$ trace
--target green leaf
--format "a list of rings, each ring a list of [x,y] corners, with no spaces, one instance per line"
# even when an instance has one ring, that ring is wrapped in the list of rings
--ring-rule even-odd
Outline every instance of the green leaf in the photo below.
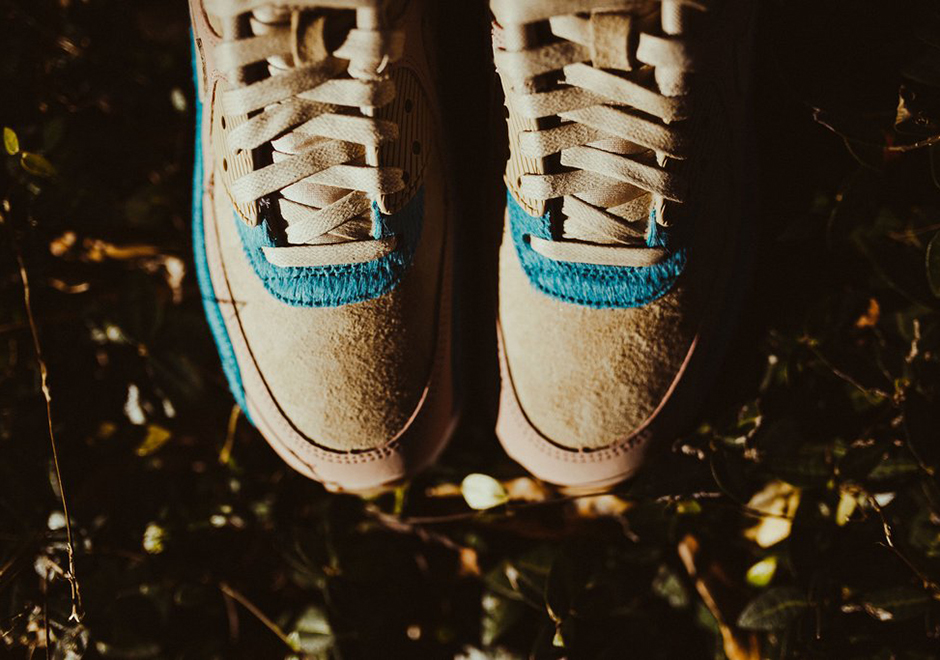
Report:
[[[905,455],[890,457],[881,462],[868,476],[868,480],[872,482],[881,482],[895,479],[908,477],[920,472],[920,468],[915,461]]]
[[[43,156],[39,154],[28,152],[22,152],[21,157],[21,166],[29,173],[38,176],[48,178],[54,177],[57,173],[55,167]]]
[[[778,559],[776,555],[772,555],[752,565],[748,570],[746,576],[747,581],[750,585],[761,588],[770,584],[775,574],[778,564]]]
[[[576,609],[575,605],[596,582],[596,577],[602,561],[601,552],[594,544],[584,543],[577,543],[566,546],[552,564],[545,586],[545,605],[550,618],[557,623],[562,622]]]
[[[752,600],[743,610],[738,620],[738,626],[747,630],[755,630],[768,631],[784,629],[808,607],[808,603],[802,591],[794,587],[778,587],[769,590]]]
[[[664,564],[660,566],[657,574],[652,583],[652,588],[654,593],[668,602],[670,606],[676,609],[683,609],[689,606],[690,600],[689,594],[683,582],[677,573]]]
[[[487,647],[499,642],[523,617],[526,612],[526,606],[521,602],[502,597],[489,591],[483,595],[482,602],[481,641]]]
[[[313,604],[305,610],[296,621],[293,632],[288,636],[296,650],[319,657],[326,657],[327,652],[334,646],[334,637],[324,609]]]
[[[16,155],[20,149],[17,134],[10,127],[3,127],[3,140],[5,149],[9,155]]]
[[[847,452],[838,462],[838,473],[843,480],[856,481],[863,479],[873,471],[886,457],[888,447],[885,443],[878,442],[850,448]]]
[[[935,297],[940,298],[940,231],[938,231],[931,240],[928,246],[926,254],[926,263],[927,277],[930,288]]]
[[[864,609],[873,617],[882,621],[900,621],[915,618],[925,613],[929,599],[924,591],[908,585],[890,588],[871,593],[863,597],[862,602]]]

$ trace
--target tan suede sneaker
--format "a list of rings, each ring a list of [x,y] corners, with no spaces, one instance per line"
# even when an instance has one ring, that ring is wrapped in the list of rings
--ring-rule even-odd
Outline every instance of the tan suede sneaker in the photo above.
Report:
[[[751,241],[742,234],[750,182],[747,89],[753,1],[744,0],[493,0],[495,63],[505,89],[511,154],[506,173],[508,194],[499,269],[499,325],[502,390],[497,432],[508,453],[540,479],[574,488],[601,489],[632,475],[655,440],[671,436],[691,422],[731,322],[733,302],[746,276],[743,251]]]
[[[279,455],[295,469],[335,490],[368,491],[407,477],[436,459],[456,423],[451,358],[451,216],[445,193],[437,111],[423,36],[424,0],[190,0],[195,45],[194,66],[199,91],[197,155],[194,203],[195,258],[206,310],[234,397]]]

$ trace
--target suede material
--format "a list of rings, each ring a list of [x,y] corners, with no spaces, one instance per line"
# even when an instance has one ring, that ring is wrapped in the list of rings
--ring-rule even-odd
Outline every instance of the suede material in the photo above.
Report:
[[[409,234],[398,246],[395,271],[381,287],[369,287],[368,273],[322,273],[323,300],[334,307],[304,307],[286,303],[270,290],[250,262],[240,231],[250,231],[236,215],[213,156],[221,140],[212,115],[213,99],[224,79],[212,60],[219,39],[198,0],[190,0],[196,46],[202,65],[197,65],[202,113],[200,118],[205,186],[196,243],[197,262],[209,264],[199,272],[204,298],[229,381],[242,407],[257,409],[259,422],[278,452],[298,457],[292,464],[312,477],[328,453],[331,469],[357,461],[390,462],[378,471],[390,475],[412,467],[415,452],[388,447],[416,417],[421,400],[436,396],[449,407],[450,382],[428,386],[435,363],[446,216],[445,192],[439,148],[428,136],[437,136],[436,112],[428,94],[425,55],[419,22],[422,3],[410,2],[405,22],[406,56],[398,66],[413,67],[409,97],[399,97],[383,112],[411,117],[401,125],[402,159],[388,164],[409,168],[411,187],[391,204],[381,201],[390,214],[379,218],[382,231]],[[445,432],[438,428],[446,419],[417,424],[434,438],[409,439],[409,443],[428,456],[438,451]],[[363,483],[376,478],[373,467],[336,479]],[[329,290],[339,290],[360,302],[345,304]],[[437,355],[438,366],[450,356],[447,342],[443,342],[444,357]],[[419,142],[421,159],[412,157]],[[429,443],[438,446],[429,454]]]
[[[336,307],[310,308],[291,306],[271,295],[247,259],[229,201],[224,195],[215,195],[214,215],[206,218],[208,240],[217,239],[227,281],[214,283],[217,292],[229,292],[248,351],[236,355],[237,361],[254,360],[270,394],[297,431],[319,446],[338,451],[370,450],[386,444],[400,432],[414,412],[428,381],[435,342],[436,317],[445,211],[440,167],[429,168],[425,184],[425,229],[412,264],[398,285],[384,295],[362,302]]]
[[[193,183],[193,246],[197,277],[201,296],[209,325],[216,344],[225,376],[237,404],[248,414],[244,388],[233,347],[225,327],[223,316],[212,285],[205,243],[206,237],[204,229],[203,186],[204,176],[202,128],[203,112],[203,104],[201,98],[197,98],[196,115],[196,141]],[[194,43],[193,47],[194,75],[198,70]]]
[[[510,235],[505,235],[500,254],[500,320],[504,347],[515,391],[524,412],[538,431],[557,444],[573,449],[602,448],[633,433],[654,411],[665,396],[690,347],[695,333],[695,322],[683,313],[690,295],[681,283],[646,307],[598,309],[557,300],[535,289],[522,269]]]
[[[507,210],[500,256],[499,315],[504,354],[514,394],[529,425],[555,445],[571,450],[602,449],[622,444],[655,419],[692,356],[706,312],[723,303],[729,278],[739,276],[732,259],[744,195],[741,155],[746,147],[732,128],[744,125],[743,74],[734,43],[746,43],[748,13],[736,11],[733,4],[709,13],[713,67],[701,74],[696,86],[694,124],[690,127],[695,151],[689,160],[678,164],[690,181],[689,203],[666,205],[668,224],[686,235],[679,244],[688,250],[688,262],[669,291],[645,305],[622,308],[598,308],[552,298],[539,290],[537,277],[531,280],[523,268],[512,236],[511,209]]]

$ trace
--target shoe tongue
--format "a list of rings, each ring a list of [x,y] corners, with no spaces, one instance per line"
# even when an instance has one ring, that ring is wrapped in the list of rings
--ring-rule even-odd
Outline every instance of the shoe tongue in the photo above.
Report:
[[[344,42],[356,23],[354,11],[346,10],[307,10],[296,15],[290,8],[267,6],[253,11],[250,20],[252,32],[256,35],[264,34],[275,26],[293,25],[302,36],[297,48],[304,60],[303,65],[313,64],[326,58]],[[305,179],[281,189],[279,196],[291,204],[290,214],[282,212],[282,219],[288,223],[300,222],[347,195],[351,190],[312,183]],[[295,129],[271,141],[271,158],[274,163],[281,162],[312,148],[329,139],[307,134]],[[371,237],[371,215],[364,214],[339,229],[335,236],[325,236],[316,242],[330,243],[339,240],[364,240]],[[294,55],[273,57],[267,60],[267,73],[271,76],[283,75],[295,68]],[[344,109],[322,104],[318,112],[343,112]],[[350,164],[359,165],[364,163],[351,160]]]

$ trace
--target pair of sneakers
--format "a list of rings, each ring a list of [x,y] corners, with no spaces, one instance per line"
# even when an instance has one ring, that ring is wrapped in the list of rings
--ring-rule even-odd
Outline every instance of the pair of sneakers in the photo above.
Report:
[[[190,0],[199,102],[194,202],[194,245],[202,297],[228,381],[237,402],[279,455],[295,469],[335,490],[366,492],[400,481],[434,461],[454,431],[458,409],[454,335],[456,230],[440,124],[425,21],[433,0]],[[542,480],[573,488],[602,488],[630,476],[657,438],[667,437],[688,424],[715,370],[743,280],[749,182],[747,90],[751,0],[491,0],[495,64],[505,90],[510,151],[503,239],[499,255],[498,337],[502,384],[496,433],[509,455]]]

